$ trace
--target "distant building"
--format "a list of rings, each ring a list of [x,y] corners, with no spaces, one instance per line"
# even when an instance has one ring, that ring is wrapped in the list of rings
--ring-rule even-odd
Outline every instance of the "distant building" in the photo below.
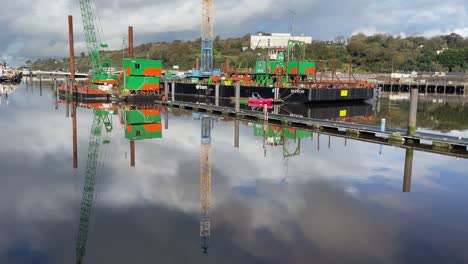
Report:
[[[312,37],[301,34],[300,36],[293,36],[288,33],[258,33],[251,36],[251,42],[250,49],[263,48],[261,49],[270,48],[287,48],[289,40],[297,40],[305,42],[307,44],[312,44]]]
[[[393,73],[391,74],[391,78],[413,78],[418,77],[418,73],[415,71],[414,71],[410,73],[398,73],[400,72]]]
[[[449,49],[447,48],[443,48],[442,50],[438,50],[436,51],[437,55],[439,55],[445,51]]]

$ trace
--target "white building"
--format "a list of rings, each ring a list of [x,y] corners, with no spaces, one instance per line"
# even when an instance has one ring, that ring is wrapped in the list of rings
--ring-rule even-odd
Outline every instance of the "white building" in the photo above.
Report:
[[[300,36],[293,36],[288,33],[260,33],[251,36],[251,46],[250,44],[251,49],[262,48],[262,49],[269,48],[287,48],[289,40],[296,40],[305,42],[307,44],[312,44],[312,37],[301,34]]]

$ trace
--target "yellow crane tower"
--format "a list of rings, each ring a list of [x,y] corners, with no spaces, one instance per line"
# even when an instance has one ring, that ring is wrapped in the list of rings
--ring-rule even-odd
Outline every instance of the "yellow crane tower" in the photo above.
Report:
[[[201,116],[201,142],[200,165],[200,204],[201,210],[200,231],[201,245],[203,253],[207,255],[208,251],[211,229],[210,222],[209,211],[211,207],[211,138],[212,122],[212,118],[208,116]]]

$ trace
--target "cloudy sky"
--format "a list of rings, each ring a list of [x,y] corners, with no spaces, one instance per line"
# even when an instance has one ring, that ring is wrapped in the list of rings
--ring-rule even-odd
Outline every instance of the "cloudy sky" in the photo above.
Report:
[[[395,35],[423,35],[428,36],[455,32],[468,37],[468,3],[464,0],[448,0],[444,1],[428,0],[351,0],[347,1],[331,0],[326,1],[312,0],[291,0],[287,1],[273,0],[241,0],[237,1],[215,0],[215,34],[223,37],[238,36],[259,31],[288,32],[292,19],[288,8],[296,12],[295,24],[296,32],[310,35],[316,39],[332,39],[338,35],[348,36],[361,31],[368,34],[383,32]],[[79,11],[78,0],[18,0],[16,1],[2,1],[2,10],[6,10],[0,18],[2,33],[0,37],[0,59],[9,61],[14,64],[20,64],[29,58],[48,57],[59,57],[67,55],[67,15],[71,13],[75,16],[76,41],[77,52],[85,51],[85,47],[81,19]],[[194,39],[200,35],[201,0],[184,1],[180,0],[167,1],[155,0],[95,0],[103,30],[103,39],[110,44],[111,49],[120,49],[129,24],[135,26],[135,40],[137,44],[146,42],[179,39]]]

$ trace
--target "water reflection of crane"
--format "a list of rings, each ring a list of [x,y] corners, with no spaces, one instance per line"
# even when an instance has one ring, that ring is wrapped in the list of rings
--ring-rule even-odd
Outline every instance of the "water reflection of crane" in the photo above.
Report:
[[[210,217],[209,213],[211,206],[211,134],[213,126],[213,120],[210,116],[204,115],[200,116],[194,115],[195,118],[201,120],[201,142],[200,165],[200,210],[201,208],[200,231],[201,247],[204,254],[208,253],[211,229]]]
[[[82,263],[85,254],[88,232],[90,218],[94,195],[96,174],[98,163],[102,127],[103,125],[109,134],[112,130],[112,121],[109,116],[110,112],[106,110],[100,110],[95,108],[93,111],[93,121],[89,141],[87,164],[86,166],[84,187],[82,196],[82,200],[80,212],[80,221],[76,246],[76,263]],[[103,144],[109,144],[110,140],[105,140]]]
[[[263,147],[265,157],[267,151],[266,146],[276,147],[277,146],[283,146],[283,157],[287,159],[301,154],[301,139],[311,137],[313,133],[306,131],[300,130],[292,128],[286,128],[273,125],[263,124],[258,123],[254,125],[254,132],[255,136],[263,136]]]

